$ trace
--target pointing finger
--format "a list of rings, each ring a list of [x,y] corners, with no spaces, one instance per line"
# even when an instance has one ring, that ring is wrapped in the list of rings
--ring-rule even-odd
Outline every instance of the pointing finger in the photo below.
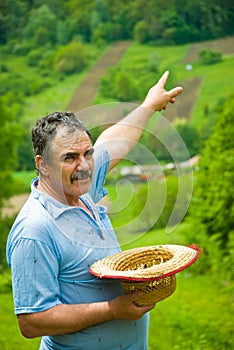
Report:
[[[164,88],[165,85],[167,81],[169,75],[169,71],[165,71],[165,72],[161,77],[158,82],[158,85]]]

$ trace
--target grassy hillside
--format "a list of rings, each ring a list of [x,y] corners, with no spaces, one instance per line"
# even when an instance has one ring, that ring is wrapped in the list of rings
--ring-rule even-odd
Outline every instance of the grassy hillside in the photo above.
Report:
[[[198,55],[199,49],[209,47],[209,42],[205,43],[195,44],[196,50],[193,55],[189,54],[192,51],[193,45],[169,46],[157,47],[133,44],[125,54],[119,65],[120,69],[127,72],[143,86],[142,91],[146,93],[149,87],[156,82],[158,78],[164,70],[169,69],[171,73],[168,83],[169,88],[176,84],[180,84],[185,87],[183,94],[179,96],[176,105],[171,108],[176,110],[180,117],[188,117],[197,128],[202,124],[208,110],[211,110],[220,100],[224,98],[232,92],[232,82],[234,78],[234,72],[232,68],[234,61],[234,49],[232,54],[227,55],[223,54],[223,61],[215,64],[205,66],[200,64]],[[225,39],[216,42],[216,50],[224,50]],[[186,70],[187,63],[184,63],[188,55],[193,69],[189,71]],[[194,84],[200,78],[200,83],[196,90]],[[99,95],[96,102],[104,102]],[[152,68],[151,73],[147,70],[150,64]],[[227,45],[230,45],[230,39],[226,39]],[[163,115],[168,116],[167,110]]]
[[[234,72],[232,68],[234,63],[234,54],[223,55],[223,61],[217,64],[206,66],[200,65],[198,61],[198,53],[199,47],[202,48],[209,46],[209,42],[205,43],[177,46],[166,46],[160,47],[141,45],[133,43],[124,55],[119,65],[121,69],[127,72],[135,79],[140,82],[142,89],[142,100],[149,87],[156,82],[158,78],[165,69],[169,69],[171,73],[169,81],[168,88],[175,84],[181,84],[185,88],[184,92],[179,98],[175,106],[170,110],[175,110],[182,117],[192,110],[190,117],[193,124],[199,126],[204,118],[205,112],[213,107],[217,102],[228,94],[232,92],[232,83],[234,76]],[[56,110],[65,110],[69,102],[81,80],[84,79],[87,72],[66,76],[62,80],[58,80],[56,77],[44,78],[45,82],[49,80],[48,87],[39,93],[24,99],[22,117],[31,120],[32,123],[41,116]],[[10,67],[14,67],[15,71],[24,72],[33,80],[37,80],[37,73],[36,69],[27,67],[22,57],[8,57]],[[94,101],[90,101],[90,105],[95,104],[110,102],[103,98],[97,90],[97,95]],[[216,50],[224,50],[225,44],[225,39],[221,39],[216,42]],[[188,72],[185,68],[186,57],[190,57],[190,62],[193,66],[193,70]],[[197,78],[201,79],[201,83],[197,92],[194,89],[194,82]],[[191,55],[193,45],[196,47],[196,51]],[[6,60],[5,54],[1,54],[2,61]],[[227,45],[230,45],[230,37],[227,41]],[[79,110],[79,101],[77,101],[77,110]],[[149,72],[149,64],[151,67],[151,72]],[[170,111],[167,113],[174,113]]]

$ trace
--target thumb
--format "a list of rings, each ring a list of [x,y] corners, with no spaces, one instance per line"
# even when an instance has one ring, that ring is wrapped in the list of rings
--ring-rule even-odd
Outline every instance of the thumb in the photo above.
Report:
[[[177,86],[179,87],[176,87],[172,89],[169,91],[168,92],[169,96],[172,98],[176,97],[178,95],[183,92],[183,88],[181,86]]]

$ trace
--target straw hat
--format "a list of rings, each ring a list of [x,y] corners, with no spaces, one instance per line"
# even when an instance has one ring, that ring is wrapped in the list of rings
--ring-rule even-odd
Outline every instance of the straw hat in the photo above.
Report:
[[[178,245],[158,245],[131,249],[116,253],[105,258],[97,261],[90,267],[90,272],[97,277],[102,278],[110,278],[119,279],[126,293],[140,290],[145,292],[143,296],[137,301],[136,305],[149,305],[160,301],[170,296],[176,290],[176,276],[175,274],[191,265],[198,258],[198,253],[196,250],[189,247]]]

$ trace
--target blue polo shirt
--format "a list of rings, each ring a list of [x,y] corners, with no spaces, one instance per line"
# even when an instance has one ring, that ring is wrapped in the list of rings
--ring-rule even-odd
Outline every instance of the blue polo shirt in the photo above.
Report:
[[[7,246],[7,259],[12,271],[14,305],[16,314],[40,312],[60,304],[73,304],[99,302],[113,299],[123,293],[122,287],[117,280],[96,278],[89,273],[89,269],[93,262],[121,250],[111,224],[105,207],[96,204],[106,193],[104,184],[109,164],[109,157],[107,152],[99,146],[94,153],[94,171],[90,192],[80,197],[93,213],[93,217],[80,207],[72,207],[61,203],[49,196],[37,190],[37,178],[32,181],[30,196],[16,219],[9,235]],[[148,326],[148,313],[138,321],[118,320],[108,321],[75,333],[62,335],[42,337],[40,350],[58,349],[101,350],[147,350]]]

